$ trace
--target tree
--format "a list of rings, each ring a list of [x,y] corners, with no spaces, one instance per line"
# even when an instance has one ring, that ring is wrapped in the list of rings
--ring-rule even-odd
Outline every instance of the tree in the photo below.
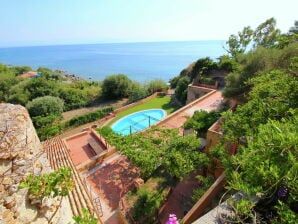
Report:
[[[168,87],[164,81],[160,79],[154,79],[156,80],[152,80],[146,84],[145,83],[145,88],[146,88],[149,94],[154,94],[152,93],[165,91],[169,88]]]
[[[181,103],[185,104],[186,102],[187,96],[188,86],[190,82],[190,79],[187,77],[184,77],[180,78],[178,82],[175,90],[175,94],[177,98]]]
[[[212,124],[216,122],[219,118],[220,117],[220,113],[216,111],[213,111],[209,112],[201,110],[202,111],[195,111],[192,117],[185,122],[184,124],[184,128],[188,129],[192,128],[193,130],[197,131],[199,137],[200,136],[205,136],[208,130]]]
[[[64,106],[66,111],[78,108],[85,106],[89,102],[87,96],[87,94],[83,91],[78,89],[70,88],[64,88],[66,87],[59,89],[59,96],[64,102]]]
[[[102,93],[104,98],[109,99],[115,99],[129,96],[129,92],[131,89],[132,81],[126,76],[122,74],[117,74],[119,75],[112,75],[105,78],[102,85]]]
[[[32,68],[28,66],[15,66],[11,68],[15,74],[16,75],[20,75],[26,72],[31,71],[32,71]]]
[[[176,136],[169,141],[167,145],[163,156],[162,163],[165,168],[170,175],[177,178],[182,178],[186,176],[192,171],[201,168],[205,168],[208,164],[209,160],[206,154],[200,152],[198,149],[201,143],[199,139],[197,139],[195,135],[188,135],[186,136]]]
[[[226,43],[228,48],[226,50],[233,58],[237,58],[237,55],[245,52],[252,39],[253,35],[253,31],[249,26],[246,27],[245,26],[241,32],[238,32],[238,35],[233,34],[231,35]]]
[[[298,21],[297,19],[294,23],[294,26],[290,28],[289,33],[294,34],[298,34]]]
[[[223,122],[222,126],[223,134],[223,141],[221,146],[217,147],[210,151],[221,151],[222,161],[228,183],[227,188],[235,192],[241,191],[246,197],[237,202],[234,202],[233,206],[238,216],[238,222],[242,222],[244,217],[246,223],[254,219],[279,223],[291,223],[298,218],[297,214],[298,212],[297,208],[298,194],[297,188],[298,182],[298,154],[297,145],[298,139],[297,135],[298,119],[297,113],[298,83],[297,77],[284,71],[279,70],[257,76],[250,80],[248,84],[252,86],[247,103],[237,107],[237,110],[233,113],[229,111],[223,114]],[[233,142],[239,142],[237,155],[230,156],[224,146],[225,144]],[[270,218],[267,214],[273,214]]]
[[[260,46],[267,48],[273,46],[277,41],[280,34],[280,30],[275,28],[276,24],[276,20],[274,18],[270,18],[263,23],[258,26],[254,32],[253,36],[254,44],[255,47]]]
[[[133,83],[131,89],[132,87],[131,93],[129,95],[129,102],[134,102],[146,97],[148,94],[148,93],[147,89],[142,86],[140,86],[142,85],[136,82],[135,82]]]
[[[29,112],[32,117],[39,116],[47,116],[51,114],[54,114],[59,115],[63,112],[63,108],[64,104],[62,100],[60,98],[56,97],[49,96],[45,96],[43,97],[39,97],[34,99],[26,104],[26,108],[27,108]]]

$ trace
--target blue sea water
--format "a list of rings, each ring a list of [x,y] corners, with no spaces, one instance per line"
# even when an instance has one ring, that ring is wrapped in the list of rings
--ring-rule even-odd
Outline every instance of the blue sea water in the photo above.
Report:
[[[75,74],[86,79],[98,80],[102,80],[108,75],[121,73],[126,75],[131,79],[136,81],[143,82],[158,78],[167,81],[180,73],[180,71],[196,60],[203,57],[208,57],[215,59],[224,53],[223,45],[225,41],[216,40],[211,41],[190,41],[168,42],[125,43],[94,44],[74,45],[40,46],[28,47],[20,47],[0,48],[0,63],[15,65],[28,65],[35,69],[39,67],[47,67],[56,70],[63,70],[69,73]]]

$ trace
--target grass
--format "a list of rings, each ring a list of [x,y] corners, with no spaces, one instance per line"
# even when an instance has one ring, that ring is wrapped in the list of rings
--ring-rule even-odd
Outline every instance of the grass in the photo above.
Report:
[[[112,124],[123,117],[124,117],[132,113],[148,109],[159,108],[164,110],[169,114],[173,112],[179,108],[170,104],[171,98],[170,96],[158,96],[154,98],[153,98],[142,104],[134,106],[134,107],[128,109],[117,114],[115,118],[110,121],[107,125],[111,125]]]

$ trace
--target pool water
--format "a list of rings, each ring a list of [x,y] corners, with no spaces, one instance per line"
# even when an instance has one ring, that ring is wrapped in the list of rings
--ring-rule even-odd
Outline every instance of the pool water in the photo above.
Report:
[[[166,116],[166,112],[164,110],[160,109],[148,109],[150,110],[145,110],[134,113],[126,116],[114,123],[111,128],[115,132],[122,135],[128,135],[145,129],[152,125],[161,120]]]

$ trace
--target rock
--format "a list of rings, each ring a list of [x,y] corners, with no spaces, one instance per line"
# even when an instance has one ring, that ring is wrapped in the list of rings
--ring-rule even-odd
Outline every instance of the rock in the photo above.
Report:
[[[4,206],[8,209],[14,208],[13,207],[16,205],[16,201],[14,197],[10,196],[8,197],[6,197],[4,202]]]
[[[12,178],[11,178],[8,176],[7,176],[3,178],[2,184],[5,185],[11,185],[13,182]]]

